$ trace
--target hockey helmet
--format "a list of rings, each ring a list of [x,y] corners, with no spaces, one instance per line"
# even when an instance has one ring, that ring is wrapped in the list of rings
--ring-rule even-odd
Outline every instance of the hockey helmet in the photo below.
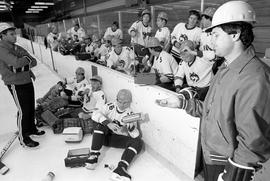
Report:
[[[148,48],[161,46],[160,42],[159,41],[156,37],[150,37],[146,43],[146,47]]]
[[[230,1],[226,3],[225,3],[219,7],[216,11],[213,16],[212,22],[212,26],[206,29],[206,31],[210,31],[215,27],[223,24],[237,22],[246,22],[252,24],[254,24],[256,21],[256,15],[254,10],[248,3],[241,1]]]
[[[102,78],[100,76],[96,75],[91,78],[89,79],[92,80],[99,81],[102,85]]]
[[[15,30],[16,28],[15,27],[10,25],[10,24],[3,22],[4,23],[0,23],[0,34],[4,31],[10,29]]]
[[[195,9],[191,9],[190,11],[189,9],[189,16],[192,15],[198,16],[197,17],[199,20],[201,16],[201,15],[199,10]]]
[[[194,45],[193,41],[189,40],[186,40],[182,42],[179,50],[181,53],[183,51],[185,47],[189,47],[191,50],[195,50],[195,43]]]
[[[144,16],[145,14],[149,14],[147,15],[151,16],[151,12],[147,9],[146,9],[142,11],[141,16]]]
[[[130,90],[126,89],[121,89],[117,94],[117,99],[120,100],[118,99],[124,100],[130,103],[131,101],[132,103],[132,94]]]
[[[202,16],[204,16],[204,15],[212,18],[216,10],[216,8],[214,7],[209,7],[207,8],[203,11]]]
[[[163,19],[167,21],[168,21],[168,14],[165,12],[161,12],[158,14],[158,18]]]
[[[79,66],[76,70],[76,74],[85,74],[85,72],[84,68],[80,67]]]

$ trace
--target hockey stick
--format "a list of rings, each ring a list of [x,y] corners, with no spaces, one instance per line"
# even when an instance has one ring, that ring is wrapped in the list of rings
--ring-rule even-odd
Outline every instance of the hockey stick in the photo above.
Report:
[[[19,132],[17,130],[7,143],[1,151],[0,154],[0,172],[2,175],[6,174],[9,170],[9,169],[6,165],[1,162],[1,160],[10,147],[17,137]]]

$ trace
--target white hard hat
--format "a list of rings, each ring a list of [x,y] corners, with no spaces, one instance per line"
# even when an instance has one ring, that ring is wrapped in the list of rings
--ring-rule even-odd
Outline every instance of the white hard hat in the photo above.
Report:
[[[167,22],[168,20],[168,14],[165,12],[161,12],[158,14],[158,18],[165,19]]]
[[[12,29],[15,30],[16,28],[15,27],[10,25],[10,24],[3,22],[4,23],[0,23],[0,34],[4,31],[8,29]]]
[[[226,3],[225,3],[218,8],[215,13],[212,20],[212,26],[206,29],[206,31],[210,31],[215,27],[223,24],[237,22],[245,22],[250,23],[252,24],[256,22],[256,17],[254,9],[247,3],[242,1],[230,1]]]

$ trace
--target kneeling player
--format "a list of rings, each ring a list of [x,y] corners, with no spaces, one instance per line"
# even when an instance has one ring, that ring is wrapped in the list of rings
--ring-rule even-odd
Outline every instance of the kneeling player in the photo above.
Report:
[[[180,56],[183,61],[179,65],[178,71],[175,75],[174,81],[176,90],[177,93],[181,93],[183,88],[188,87],[190,87],[188,93],[189,91],[192,95],[188,97],[190,98],[196,96],[197,96],[198,99],[203,101],[205,97],[209,87],[210,81],[212,80],[213,76],[212,67],[214,62],[203,57],[201,58],[196,56],[192,54],[189,50],[195,50],[195,45],[192,41],[188,40],[186,40],[181,44],[180,49]],[[184,86],[183,81],[185,77],[188,84]]]
[[[126,89],[123,89],[118,92],[117,97],[117,103],[109,103],[104,106],[101,110],[93,113],[92,118],[97,123],[94,129],[91,150],[91,154],[90,158],[86,162],[86,168],[91,169],[95,169],[98,162],[98,158],[100,154],[100,151],[103,145],[112,147],[121,148],[125,149],[119,162],[117,168],[113,172],[111,179],[117,181],[131,181],[131,176],[127,173],[127,169],[134,157],[136,155],[140,152],[142,148],[143,142],[140,137],[140,134],[137,128],[137,124],[133,123],[125,124],[122,120],[122,118],[132,113],[130,106],[132,99],[132,95],[130,91]]]

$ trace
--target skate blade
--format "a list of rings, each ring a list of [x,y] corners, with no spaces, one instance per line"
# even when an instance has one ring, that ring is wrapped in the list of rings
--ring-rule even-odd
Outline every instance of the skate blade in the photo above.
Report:
[[[111,181],[130,181],[132,180],[126,177],[120,176],[120,175],[113,172],[110,178]]]
[[[97,163],[93,164],[85,163],[85,168],[89,170],[95,170],[95,169],[97,165]]]

